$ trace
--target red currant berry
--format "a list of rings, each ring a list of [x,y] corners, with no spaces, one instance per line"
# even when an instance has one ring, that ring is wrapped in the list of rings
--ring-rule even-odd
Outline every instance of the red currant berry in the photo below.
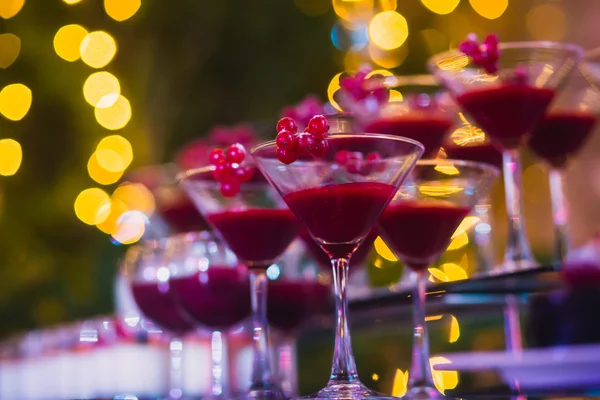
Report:
[[[232,197],[239,193],[240,189],[240,183],[236,180],[231,179],[221,183],[220,187],[220,191],[223,196],[226,197]]]
[[[495,34],[488,34],[484,40],[484,43],[488,45],[488,46],[497,47],[499,43],[498,36]]]
[[[253,177],[254,173],[254,168],[246,166],[240,166],[234,170],[234,174],[233,175],[240,183],[247,182]]]
[[[312,154],[314,146],[314,139],[312,135],[308,133],[302,133],[298,135],[297,147],[295,150],[299,156],[306,156]]]
[[[277,131],[278,133],[284,130],[289,131],[293,133],[297,133],[298,129],[296,122],[292,118],[288,117],[284,117],[279,120],[277,124]]]
[[[323,138],[316,138],[314,141],[313,151],[313,155],[316,157],[323,157],[327,154],[329,149],[329,145],[327,139]]]
[[[218,148],[211,151],[209,156],[209,160],[210,164],[215,165],[215,166],[220,164],[224,162],[225,161],[225,157],[223,149]]]
[[[365,158],[368,163],[373,166],[375,171],[378,172],[383,172],[385,169],[385,164],[381,156],[378,152],[373,152],[368,154],[367,154],[366,158]]]
[[[213,171],[213,176],[217,181],[222,182],[228,179],[233,175],[234,171],[233,166],[228,162],[224,162],[218,165],[217,165]]]
[[[346,150],[341,150],[336,153],[336,163],[340,165],[346,165],[348,161],[350,156],[350,152]]]
[[[282,130],[277,134],[276,139],[276,143],[277,147],[282,149],[289,150],[294,149],[297,143],[296,137],[294,133],[290,131],[286,130]]]
[[[347,172],[355,174],[360,173],[361,167],[363,163],[363,157],[362,153],[358,152],[350,152],[347,167]]]
[[[244,147],[240,144],[236,143],[227,148],[225,152],[226,159],[230,162],[239,164],[244,160],[246,156]]]
[[[312,117],[309,122],[307,128],[309,132],[316,136],[323,136],[327,134],[329,129],[328,122],[326,118],[322,115],[317,115]]]
[[[279,148],[276,152],[278,160],[281,162],[285,164],[290,164],[297,160],[298,156],[295,151],[291,150],[287,150]]]

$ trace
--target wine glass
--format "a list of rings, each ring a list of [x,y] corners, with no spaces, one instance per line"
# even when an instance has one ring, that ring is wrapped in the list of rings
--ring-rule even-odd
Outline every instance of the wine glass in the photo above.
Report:
[[[349,262],[353,254],[369,232],[405,177],[423,153],[423,146],[418,142],[397,136],[370,134],[338,134],[328,135],[328,153],[316,159],[304,157],[289,165],[282,164],[276,157],[276,141],[270,141],[252,148],[252,154],[258,166],[314,239],[329,256],[332,265],[336,307],[336,334],[333,363],[330,378],[326,387],[307,398],[352,399],[387,397],[370,390],[360,382],[352,352],[348,320],[348,310],[346,288],[348,277]],[[360,152],[363,160],[371,160],[363,163],[352,162],[344,157],[349,152]],[[366,157],[369,153],[377,156]]]
[[[301,253],[304,249],[302,242],[295,240],[277,264],[272,265],[267,271],[269,293],[267,307],[267,315],[270,326],[276,330],[278,339],[276,356],[279,382],[286,397],[290,398],[298,395],[296,364],[296,349],[295,344],[298,333],[312,317],[323,314],[330,304],[331,296],[331,276],[323,273],[312,263],[308,263],[305,258],[301,257]]]
[[[498,175],[498,170],[487,164],[454,160],[420,160],[378,220],[378,228],[383,238],[401,262],[417,273],[417,281],[412,295],[414,306],[414,328],[412,362],[409,374],[408,391],[406,396],[411,399],[443,398],[435,388],[429,364],[429,351],[428,338],[425,320],[425,300],[428,269],[445,251],[455,230],[477,202],[478,197],[482,196]]]
[[[579,152],[592,132],[600,112],[600,92],[591,84],[593,78],[589,73],[587,78],[583,72],[584,65],[580,64],[574,71],[564,88],[559,94],[540,123],[534,131],[528,142],[528,147],[550,167],[549,178],[553,218],[555,229],[555,245],[553,257],[554,266],[560,266],[569,249],[568,216],[568,209],[563,189],[564,170],[567,168],[569,160]]]
[[[250,296],[248,284],[248,273],[246,267],[240,264],[235,256],[213,233],[204,231],[182,234],[171,238],[173,249],[169,264],[170,280],[173,294],[177,303],[198,326],[211,329],[212,370],[211,395],[216,398],[228,396],[224,383],[224,375],[222,359],[226,345],[226,331],[238,324],[250,315]]]
[[[290,211],[277,193],[268,183],[259,171],[254,171],[250,180],[241,184],[239,192],[232,196],[226,196],[221,192],[219,183],[213,177],[214,165],[185,171],[178,176],[181,184],[196,206],[237,257],[249,269],[250,290],[254,336],[253,363],[251,385],[246,397],[254,399],[276,399],[283,398],[283,394],[273,377],[271,366],[268,329],[266,317],[267,293],[267,279],[266,270],[277,261],[298,234],[299,224],[294,214]]]
[[[194,329],[194,324],[181,309],[175,300],[170,280],[169,259],[172,255],[173,248],[168,237],[163,239],[147,241],[130,249],[127,254],[122,265],[122,271],[130,283],[133,297],[137,305],[144,316],[171,335],[169,346],[170,354],[169,399],[180,399],[183,395],[183,376],[181,368],[182,352],[182,337]]]
[[[503,262],[499,270],[508,272],[538,266],[532,254],[526,235],[523,214],[521,164],[519,151],[542,119],[549,105],[582,55],[582,49],[577,45],[548,42],[513,42],[499,44],[500,56],[498,62],[498,71],[490,74],[485,69],[474,64],[472,59],[458,50],[452,50],[432,57],[428,62],[429,69],[451,93],[457,102],[487,134],[495,145],[503,150],[503,171],[508,219],[508,240]]]

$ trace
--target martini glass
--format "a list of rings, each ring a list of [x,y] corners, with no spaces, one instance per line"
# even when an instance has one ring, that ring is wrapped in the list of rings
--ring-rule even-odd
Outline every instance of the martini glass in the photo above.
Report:
[[[452,50],[435,56],[429,60],[428,65],[432,72],[451,93],[459,104],[487,134],[495,145],[503,150],[503,172],[508,219],[509,223],[507,243],[503,262],[498,271],[507,272],[531,268],[537,266],[532,254],[526,235],[523,213],[521,164],[519,151],[542,119],[549,105],[582,55],[582,49],[576,45],[547,42],[514,42],[499,44],[500,54],[497,74],[489,74],[482,68],[474,65],[469,57],[458,50]]]
[[[410,175],[380,217],[378,228],[383,238],[398,258],[417,274],[417,280],[412,297],[414,305],[414,328],[412,362],[409,374],[407,397],[413,399],[444,398],[435,388],[429,364],[429,346],[425,318],[425,300],[428,269],[443,253],[450,243],[452,234],[477,202],[478,197],[482,196],[498,175],[498,169],[487,164],[454,160],[438,160],[419,161]]]
[[[260,172],[256,170],[251,180],[242,184],[239,193],[232,197],[224,197],[220,191],[220,184],[211,176],[215,166],[211,166],[185,171],[178,176],[182,186],[203,215],[238,258],[249,269],[250,290],[253,324],[253,361],[251,385],[246,397],[250,399],[283,399],[283,394],[272,375],[266,308],[267,304],[267,268],[274,264],[298,235],[299,224],[295,216],[286,206],[279,195],[264,178]]]
[[[253,148],[252,153],[259,167],[314,239],[329,256],[332,265],[336,308],[336,334],[332,369],[329,381],[325,388],[306,398],[343,399],[379,398],[387,396],[369,390],[360,382],[352,351],[348,320],[346,289],[350,259],[367,235],[383,210],[423,152],[423,146],[416,141],[396,136],[372,134],[340,134],[328,136],[329,151],[321,158],[302,157],[292,164],[284,165],[276,157],[276,141],[267,142]],[[376,152],[380,155],[375,162],[351,169],[349,164],[340,165],[337,161],[341,150],[349,152],[360,152],[362,156]]]
[[[194,324],[182,311],[173,296],[168,265],[172,250],[171,243],[167,237],[163,239],[148,241],[136,247],[129,251],[122,266],[123,272],[130,283],[133,297],[138,307],[144,316],[171,335],[169,346],[170,354],[169,399],[181,399],[183,395],[183,376],[181,368],[182,356],[182,343],[181,338],[186,334],[194,329]]]
[[[560,266],[569,249],[568,218],[568,208],[563,189],[563,173],[567,167],[569,160],[579,152],[592,132],[600,112],[600,93],[591,84],[582,72],[582,64],[574,72],[564,89],[560,92],[529,140],[528,145],[531,150],[542,159],[550,167],[549,178],[552,208],[555,233],[554,266]]]

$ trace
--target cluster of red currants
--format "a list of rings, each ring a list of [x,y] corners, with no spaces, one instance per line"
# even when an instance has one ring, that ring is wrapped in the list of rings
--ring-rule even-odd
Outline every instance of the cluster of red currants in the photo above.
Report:
[[[236,143],[225,149],[217,148],[211,151],[209,158],[209,162],[215,167],[212,172],[214,179],[220,183],[220,191],[223,196],[228,197],[233,197],[240,191],[241,183],[249,181],[254,176],[254,168],[241,165],[246,157],[246,152],[243,145]]]
[[[358,174],[366,176],[372,173],[373,171],[378,172],[383,172],[386,167],[379,152],[372,152],[363,157],[362,152],[352,152],[344,150],[336,152],[336,163],[342,166],[345,166],[348,173],[353,174]]]
[[[388,103],[389,99],[389,90],[387,90],[383,84],[377,85],[377,80],[383,78],[383,75],[377,74],[369,75],[372,71],[371,67],[367,66],[364,66],[356,72],[354,76],[347,76],[341,79],[340,82],[341,89],[356,101],[361,101],[370,98],[374,98],[378,104]]]
[[[298,133],[298,128],[294,119],[287,117],[280,119],[277,124],[277,131],[276,142],[277,148],[276,153],[278,160],[285,164],[290,164],[302,156],[322,157],[327,154],[329,148],[327,140],[327,136],[329,128],[327,119],[322,115],[315,115],[310,120],[304,132]]]
[[[487,73],[492,74],[498,72],[498,67],[497,63],[499,58],[500,53],[498,45],[499,44],[497,35],[493,34],[487,35],[483,43],[479,43],[476,34],[469,34],[466,40],[459,44],[459,50],[471,58],[474,65],[484,68]]]

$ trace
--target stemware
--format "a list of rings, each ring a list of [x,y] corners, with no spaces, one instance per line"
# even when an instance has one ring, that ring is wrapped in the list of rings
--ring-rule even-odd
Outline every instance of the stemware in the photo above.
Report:
[[[537,266],[526,236],[523,214],[523,204],[520,150],[541,120],[549,105],[582,55],[582,49],[576,45],[548,42],[510,42],[499,44],[500,54],[497,73],[488,73],[482,67],[476,66],[470,58],[458,50],[452,50],[432,57],[428,62],[429,69],[451,93],[457,102],[487,134],[495,145],[503,150],[503,172],[508,219],[508,238],[503,263],[497,270],[508,272]]]
[[[563,173],[567,166],[569,159],[581,149],[590,135],[597,121],[600,110],[600,93],[591,85],[590,80],[581,72],[585,65],[581,64],[574,71],[564,88],[558,95],[542,120],[534,131],[528,142],[529,148],[550,166],[549,177],[553,219],[555,230],[555,245],[553,257],[554,266],[560,266],[569,249],[568,216],[568,209],[563,189]]]
[[[228,395],[224,382],[223,356],[226,345],[226,332],[250,315],[250,295],[248,285],[247,267],[240,265],[234,254],[219,241],[212,232],[203,232],[192,232],[171,237],[173,255],[168,265],[171,276],[170,280],[173,294],[177,303],[190,318],[201,327],[211,329],[211,348],[212,370],[211,393],[212,397],[227,397]]]
[[[378,228],[383,238],[398,258],[418,275],[412,296],[414,307],[413,311],[414,327],[412,362],[410,370],[407,396],[411,399],[441,398],[434,385],[429,364],[429,348],[425,317],[425,300],[428,269],[441,255],[447,247],[455,230],[498,175],[498,169],[487,164],[455,160],[420,160],[378,220]]]
[[[172,286],[170,281],[169,260],[173,249],[168,238],[149,241],[131,248],[128,252],[122,266],[122,271],[130,283],[134,300],[144,316],[171,335],[169,344],[170,358],[169,390],[168,399],[179,399],[183,397],[183,376],[181,366],[183,344],[181,338],[194,329],[194,324],[183,312],[176,302],[172,292]]]
[[[253,147],[252,152],[258,166],[315,240],[330,257],[332,268],[336,307],[336,321],[333,363],[330,378],[326,387],[307,398],[342,399],[360,399],[386,396],[370,390],[360,382],[351,346],[346,291],[350,258],[372,228],[381,212],[390,200],[405,177],[423,153],[423,146],[416,141],[396,136],[372,134],[344,134],[340,133],[328,136],[328,153],[316,159],[304,157],[287,166],[277,160],[275,140]],[[359,165],[345,163],[340,156],[343,152],[377,153],[370,162]]]
[[[283,393],[275,381],[272,373],[269,343],[268,326],[266,318],[267,292],[267,268],[277,261],[298,234],[299,224],[294,215],[287,207],[275,190],[267,182],[259,171],[255,171],[251,180],[242,184],[239,193],[231,197],[225,197],[220,191],[219,182],[215,181],[212,174],[213,165],[182,172],[178,177],[181,184],[199,210],[237,257],[249,270],[250,291],[253,325],[253,360],[251,384],[246,397],[254,399],[276,399],[283,398]]]

